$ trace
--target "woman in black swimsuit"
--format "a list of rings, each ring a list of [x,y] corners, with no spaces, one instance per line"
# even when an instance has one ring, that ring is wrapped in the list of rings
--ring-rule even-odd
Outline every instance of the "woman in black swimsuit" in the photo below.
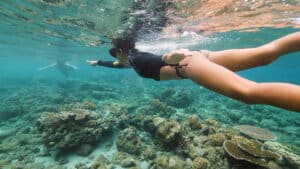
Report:
[[[86,61],[91,65],[96,65],[119,68],[133,67],[140,76],[157,80],[161,80],[182,79],[187,78],[192,80],[196,83],[221,94],[243,102],[249,104],[266,104],[298,112],[300,112],[300,86],[286,83],[257,83],[244,78],[233,72],[268,64],[282,55],[293,52],[300,51],[300,32],[296,32],[256,48],[241,49],[237,49],[213,52],[209,51],[190,51],[186,49],[176,50],[164,55],[156,55],[140,51],[136,49],[133,39],[113,39],[114,48],[110,49],[110,54],[118,59],[115,61]]]

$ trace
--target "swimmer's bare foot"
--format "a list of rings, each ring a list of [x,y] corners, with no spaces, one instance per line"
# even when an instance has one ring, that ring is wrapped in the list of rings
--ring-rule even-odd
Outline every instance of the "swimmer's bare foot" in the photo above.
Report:
[[[189,57],[193,55],[193,52],[188,50],[189,49],[178,49],[180,50],[175,50],[170,52],[170,53],[165,54],[162,59],[168,64],[177,64],[186,57]]]

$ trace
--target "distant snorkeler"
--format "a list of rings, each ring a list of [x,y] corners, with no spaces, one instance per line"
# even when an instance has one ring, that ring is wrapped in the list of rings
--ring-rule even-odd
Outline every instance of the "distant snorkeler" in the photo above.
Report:
[[[72,72],[78,69],[78,67],[69,63],[68,61],[62,59],[58,59],[60,60],[57,60],[57,62],[53,63],[43,67],[36,69],[39,71],[43,71],[47,69],[53,68],[57,68],[60,73],[65,76],[67,76]]]
[[[233,72],[252,68],[269,64],[281,56],[288,53],[300,51],[300,32],[296,32],[280,38],[264,45],[255,48],[239,49],[235,49],[220,51],[192,51],[185,49],[175,50],[163,55],[155,55],[151,53],[142,52],[135,48],[135,41],[131,38],[118,38],[112,40],[113,48],[109,50],[110,55],[116,58],[117,61],[87,60],[87,63],[93,66],[97,65],[115,68],[134,68],[139,75],[145,78],[151,78],[155,80],[190,79],[196,83],[223,95],[248,104],[265,104],[274,106],[293,111],[300,112],[300,86],[287,83],[258,83],[244,78]]]

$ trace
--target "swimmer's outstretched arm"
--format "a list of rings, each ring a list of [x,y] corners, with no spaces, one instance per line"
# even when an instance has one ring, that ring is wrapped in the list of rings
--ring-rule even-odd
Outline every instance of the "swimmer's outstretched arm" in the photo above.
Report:
[[[54,63],[49,65],[36,69],[39,71],[42,71],[47,69],[52,68],[58,65],[56,64],[58,63]]]
[[[296,32],[288,35],[256,48],[239,49],[235,49],[220,51],[213,52],[207,51],[202,52],[207,54],[210,60],[215,63],[223,66],[233,71],[243,70],[272,63],[275,60],[281,56],[288,53],[300,51],[300,32]]]
[[[77,70],[78,68],[78,67],[74,65],[69,63],[70,62],[65,62],[65,65],[70,68],[74,70]]]
[[[101,66],[113,68],[128,68],[130,67],[122,64],[118,61],[105,61],[97,60],[99,61],[93,60],[87,60],[86,62],[92,66],[97,66],[95,65]]]

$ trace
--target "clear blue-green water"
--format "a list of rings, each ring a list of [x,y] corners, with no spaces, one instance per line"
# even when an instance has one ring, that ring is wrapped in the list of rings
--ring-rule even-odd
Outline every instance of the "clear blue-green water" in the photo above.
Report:
[[[97,112],[106,112],[105,106],[112,104],[117,104],[126,108],[129,114],[139,114],[139,108],[144,107],[156,98],[164,102],[162,93],[171,90],[183,91],[190,101],[187,107],[177,107],[167,100],[165,104],[176,110],[178,114],[168,115],[167,118],[182,119],[194,114],[203,120],[209,118],[215,119],[223,126],[232,126],[240,124],[248,124],[265,128],[270,130],[278,137],[277,141],[291,148],[296,154],[300,155],[300,114],[285,110],[264,105],[246,105],[222,96],[199,86],[188,80],[160,82],[141,78],[132,69],[113,69],[101,67],[91,67],[84,62],[88,59],[95,59],[112,60],[107,51],[111,46],[109,37],[117,34],[136,22],[142,22],[138,18],[140,12],[146,21],[153,22],[150,27],[146,25],[136,33],[138,38],[137,47],[142,50],[149,51],[160,54],[179,48],[219,50],[237,48],[255,47],[285,35],[300,30],[292,27],[280,28],[261,28],[256,32],[247,32],[235,31],[211,34],[206,36],[199,35],[192,40],[188,38],[164,37],[160,30],[164,25],[164,3],[157,1],[151,1],[143,8],[135,6],[135,1],[112,1],[106,0],[92,1],[68,0],[62,1],[22,0],[1,0],[0,5],[0,136],[0,168],[11,168],[19,166],[30,168],[42,168],[67,167],[71,165],[60,165],[54,162],[44,162],[44,167],[37,159],[47,156],[44,149],[40,134],[36,130],[36,121],[46,112],[59,112],[67,105],[71,105],[75,103],[92,102],[97,106]],[[270,65],[240,72],[239,74],[249,79],[259,82],[286,82],[300,85],[300,52],[283,56]],[[79,69],[73,70],[55,67],[40,71],[39,68],[61,61],[67,61]],[[99,84],[103,88],[83,87],[87,84]],[[49,156],[46,161],[54,161],[54,156]],[[40,150],[19,147],[30,147],[36,146]],[[81,158],[75,162],[69,159],[69,163],[80,163]],[[98,97],[94,91],[105,93]],[[2,134],[12,130],[11,134]]]

